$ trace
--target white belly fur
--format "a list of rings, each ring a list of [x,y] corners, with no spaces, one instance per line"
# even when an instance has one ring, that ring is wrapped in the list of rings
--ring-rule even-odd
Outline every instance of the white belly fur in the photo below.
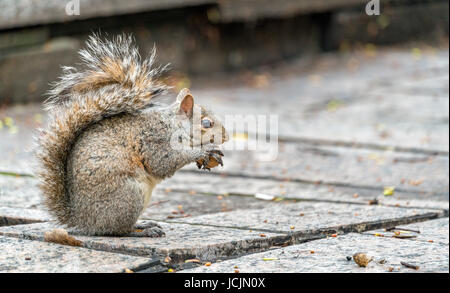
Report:
[[[148,176],[144,176],[140,178],[139,183],[140,188],[141,188],[144,199],[144,205],[143,210],[145,210],[148,206],[149,205],[152,194],[154,187],[161,181]]]

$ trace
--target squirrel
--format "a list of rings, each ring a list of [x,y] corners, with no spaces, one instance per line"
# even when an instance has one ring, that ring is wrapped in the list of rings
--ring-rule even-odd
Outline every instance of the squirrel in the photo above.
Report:
[[[188,89],[181,90],[173,104],[158,103],[156,98],[167,93],[170,87],[161,81],[161,74],[167,67],[155,66],[156,49],[143,61],[132,36],[123,34],[106,41],[95,34],[88,38],[85,48],[79,51],[82,60],[81,67],[62,67],[63,74],[52,86],[44,103],[49,116],[49,122],[45,130],[41,130],[37,139],[38,149],[37,156],[39,164],[38,174],[39,186],[44,198],[44,204],[59,223],[84,235],[110,236],[157,237],[166,235],[161,227],[151,220],[144,226],[136,225],[138,218],[148,205],[154,187],[164,179],[170,177],[178,170],[189,163],[196,162],[198,167],[208,170],[218,164],[223,166],[222,153],[218,146],[228,140],[228,135],[222,124],[211,111],[195,103],[192,95]]]

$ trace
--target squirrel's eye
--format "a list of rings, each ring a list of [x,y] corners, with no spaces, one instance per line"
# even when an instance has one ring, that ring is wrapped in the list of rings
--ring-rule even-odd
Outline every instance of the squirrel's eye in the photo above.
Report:
[[[202,127],[205,128],[211,128],[213,124],[211,120],[207,119],[203,119],[201,123],[202,123]]]

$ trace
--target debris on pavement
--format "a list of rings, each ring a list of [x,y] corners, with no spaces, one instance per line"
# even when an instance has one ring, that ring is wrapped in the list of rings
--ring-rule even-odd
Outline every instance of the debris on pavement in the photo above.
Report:
[[[370,258],[364,253],[357,253],[353,255],[353,260],[357,263],[359,267],[367,267],[367,266],[373,259],[374,258]]]

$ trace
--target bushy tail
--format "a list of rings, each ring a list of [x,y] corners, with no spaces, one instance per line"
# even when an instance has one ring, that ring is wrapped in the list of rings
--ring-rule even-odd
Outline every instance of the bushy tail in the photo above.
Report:
[[[44,196],[46,206],[60,223],[71,226],[69,199],[66,189],[66,163],[73,144],[80,133],[89,126],[105,118],[122,113],[135,113],[149,106],[154,97],[166,91],[169,87],[156,80],[164,68],[154,67],[155,53],[154,48],[150,57],[142,61],[131,36],[121,35],[109,41],[102,41],[98,36],[94,35],[88,39],[86,49],[79,51],[85,68],[63,67],[64,74],[53,86],[45,103],[49,116],[49,123],[47,128],[41,131],[37,141],[39,146],[37,154],[40,167],[38,173],[40,181],[39,186]]]

